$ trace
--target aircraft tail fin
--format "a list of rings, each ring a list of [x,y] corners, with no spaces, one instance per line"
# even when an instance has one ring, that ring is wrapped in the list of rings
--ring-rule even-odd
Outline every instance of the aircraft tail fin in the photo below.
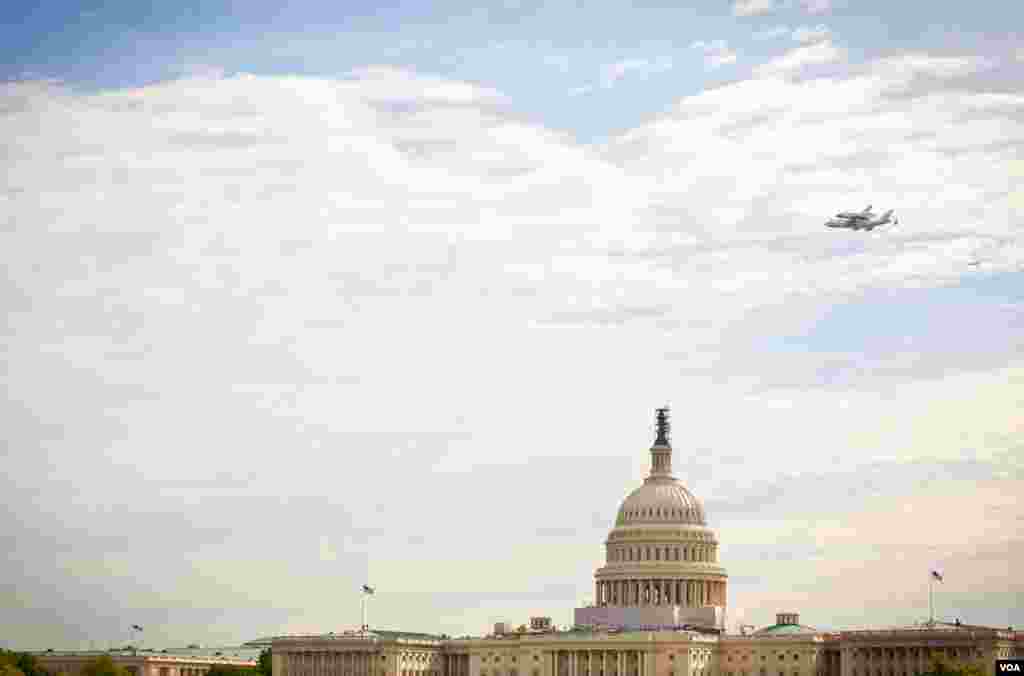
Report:
[[[890,209],[883,214],[883,218],[887,218],[891,216],[893,214],[894,210],[892,209]]]
[[[864,213],[866,214],[871,212],[872,206],[870,203],[862,213]]]

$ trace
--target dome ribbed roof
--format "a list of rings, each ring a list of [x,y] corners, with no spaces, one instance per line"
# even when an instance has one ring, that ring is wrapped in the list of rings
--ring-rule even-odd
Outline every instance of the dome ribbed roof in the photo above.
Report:
[[[620,507],[616,520],[616,526],[644,523],[669,523],[706,526],[704,510],[699,500],[678,480],[668,477],[649,477],[644,484],[637,488],[625,499]]]

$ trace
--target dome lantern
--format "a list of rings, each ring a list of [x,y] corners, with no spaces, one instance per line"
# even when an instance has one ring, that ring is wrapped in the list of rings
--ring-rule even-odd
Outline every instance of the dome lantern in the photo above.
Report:
[[[672,450],[670,442],[670,431],[669,408],[665,407],[656,409],[656,424],[657,434],[654,444],[651,449],[652,462],[651,469],[651,476],[671,476],[671,460]]]

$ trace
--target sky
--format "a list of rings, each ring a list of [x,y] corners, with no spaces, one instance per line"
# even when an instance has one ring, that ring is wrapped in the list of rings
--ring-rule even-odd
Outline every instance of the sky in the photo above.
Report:
[[[900,3],[859,0],[747,0],[681,3],[317,3],[314,2],[4,3],[0,8],[0,296],[4,309],[0,541],[0,636],[8,649],[82,648],[126,642],[138,623],[146,646],[225,645],[272,634],[339,631],[360,624],[360,586],[372,584],[371,626],[462,635],[544,614],[565,625],[587,600],[620,502],[648,473],[654,407],[672,405],[675,473],[703,502],[730,577],[728,623],[769,624],[784,610],[819,628],[889,626],[927,618],[929,569],[945,574],[934,595],[938,617],[994,626],[1024,625],[1024,389],[1024,44],[1020,3]],[[836,211],[893,208],[899,222],[864,233],[823,227]]]

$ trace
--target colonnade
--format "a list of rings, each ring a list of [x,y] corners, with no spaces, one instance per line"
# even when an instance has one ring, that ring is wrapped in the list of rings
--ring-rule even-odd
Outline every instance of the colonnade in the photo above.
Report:
[[[375,668],[380,659],[378,655],[367,651],[310,651],[284,652],[285,676],[372,676],[383,673],[384,669],[380,667]]]
[[[442,657],[444,662],[444,672],[445,676],[469,676],[470,670],[470,655],[467,653],[442,653]]]
[[[653,663],[648,654],[640,650],[558,650],[553,652],[548,676],[653,676]]]
[[[678,606],[689,607],[726,606],[726,582],[718,580],[664,579],[632,579],[623,580],[597,581],[595,589],[595,605],[622,606]]]

